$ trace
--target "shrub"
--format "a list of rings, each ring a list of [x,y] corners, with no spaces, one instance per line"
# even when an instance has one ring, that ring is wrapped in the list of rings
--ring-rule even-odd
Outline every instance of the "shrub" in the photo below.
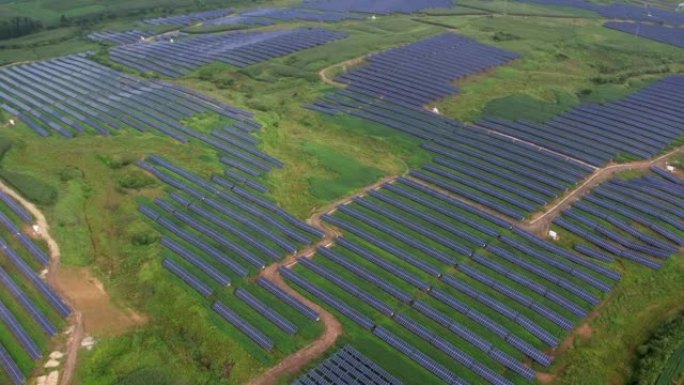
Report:
[[[14,142],[10,139],[5,137],[0,137],[0,163],[8,151],[12,148]]]
[[[169,374],[167,370],[154,368],[141,368],[130,373],[125,376],[119,381],[119,385],[176,385],[178,383],[171,374]]]
[[[111,169],[119,169],[128,165],[132,164],[136,159],[133,155],[118,155],[120,154],[112,155],[108,155],[98,154],[97,157],[100,160]]]
[[[78,167],[72,166],[67,166],[59,172],[59,176],[61,181],[63,182],[67,182],[75,179],[79,179],[83,177],[83,173],[82,172]]]
[[[27,199],[38,204],[48,206],[53,204],[56,202],[58,194],[56,188],[32,176],[0,169],[0,177]]]
[[[507,41],[518,40],[521,38],[520,37],[510,33],[502,31],[498,31],[493,34],[492,39],[492,40],[497,41]]]
[[[152,232],[138,232],[131,235],[130,239],[132,244],[136,246],[147,246],[156,243],[159,239],[159,234]]]
[[[118,186],[125,189],[132,189],[139,190],[149,186],[155,184],[155,179],[154,179],[142,172],[137,170],[135,170],[122,175],[118,180]]]

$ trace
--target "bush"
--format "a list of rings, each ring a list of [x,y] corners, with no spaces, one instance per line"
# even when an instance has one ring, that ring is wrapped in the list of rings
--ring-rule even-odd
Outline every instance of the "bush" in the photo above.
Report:
[[[83,173],[78,167],[72,166],[67,166],[59,172],[59,176],[61,181],[63,182],[67,182],[75,179],[79,179],[83,177]]]
[[[23,174],[0,169],[0,177],[19,193],[27,199],[37,204],[48,206],[53,204],[56,202],[58,194],[56,188],[32,176]]]
[[[149,186],[155,184],[155,180],[141,171],[136,170],[125,174],[118,179],[118,186],[124,189],[132,189],[139,190]]]
[[[131,155],[106,155],[98,154],[97,158],[110,168],[116,170],[131,164],[137,159]]]
[[[630,384],[635,385],[645,385],[678,384],[677,379],[684,375],[684,328],[684,313],[680,313],[677,317],[661,326],[656,331],[648,341],[637,349],[638,358]]]
[[[0,137],[0,163],[8,151],[12,148],[14,142],[10,139],[5,137]]]
[[[152,232],[138,232],[131,235],[130,239],[132,244],[136,246],[146,246],[151,245],[159,241],[159,234]]]
[[[501,31],[498,31],[493,34],[492,39],[492,40],[497,41],[505,41],[520,40],[520,37],[510,33]]]
[[[179,383],[173,379],[175,378],[164,369],[150,368],[143,368],[134,371],[128,374],[119,381],[118,385],[175,385]]]

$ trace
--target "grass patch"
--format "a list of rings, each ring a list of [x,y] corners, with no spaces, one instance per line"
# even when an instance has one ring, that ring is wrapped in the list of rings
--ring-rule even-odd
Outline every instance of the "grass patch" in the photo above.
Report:
[[[54,187],[38,178],[31,175],[11,171],[4,169],[0,169],[0,176],[3,180],[27,199],[35,203],[45,206],[53,205],[56,202],[58,193]]]
[[[311,176],[309,179],[311,193],[317,198],[324,201],[330,201],[342,196],[348,195],[356,189],[369,185],[381,178],[384,174],[381,170],[363,164],[351,157],[341,153],[324,145],[310,143],[303,146],[304,152],[315,159],[312,165],[320,170],[324,170],[327,175],[323,176]]]
[[[482,112],[482,116],[493,116],[505,119],[513,120],[520,119],[530,120],[538,122],[544,122],[550,119],[566,110],[571,108],[579,102],[576,96],[564,90],[550,90],[549,94],[550,100],[541,100],[526,94],[518,93],[493,100],[486,105]]]

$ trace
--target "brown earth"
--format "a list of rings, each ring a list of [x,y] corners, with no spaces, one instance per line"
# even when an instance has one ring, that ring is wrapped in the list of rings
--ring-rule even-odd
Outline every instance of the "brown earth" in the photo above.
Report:
[[[346,61],[329,66],[319,71],[319,76],[324,83],[335,86],[340,87],[346,87],[346,85],[342,83],[337,82],[327,76],[327,72],[334,68],[338,67],[342,67],[344,73],[347,71],[348,67],[357,65],[361,63],[365,60],[366,56],[365,55],[360,57],[352,59]]]
[[[89,268],[61,267],[55,274],[55,288],[59,291],[66,294],[72,307],[77,308],[82,315],[84,331],[87,335],[96,337],[118,335],[122,334],[134,327],[145,322],[146,318],[128,309],[121,309],[113,304],[103,285],[92,273]]]

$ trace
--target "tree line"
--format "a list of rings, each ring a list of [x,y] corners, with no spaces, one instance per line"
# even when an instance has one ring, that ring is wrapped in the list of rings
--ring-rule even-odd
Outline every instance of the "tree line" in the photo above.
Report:
[[[9,39],[19,37],[37,32],[43,28],[42,22],[28,17],[13,17],[12,19],[0,21],[0,39]]]

